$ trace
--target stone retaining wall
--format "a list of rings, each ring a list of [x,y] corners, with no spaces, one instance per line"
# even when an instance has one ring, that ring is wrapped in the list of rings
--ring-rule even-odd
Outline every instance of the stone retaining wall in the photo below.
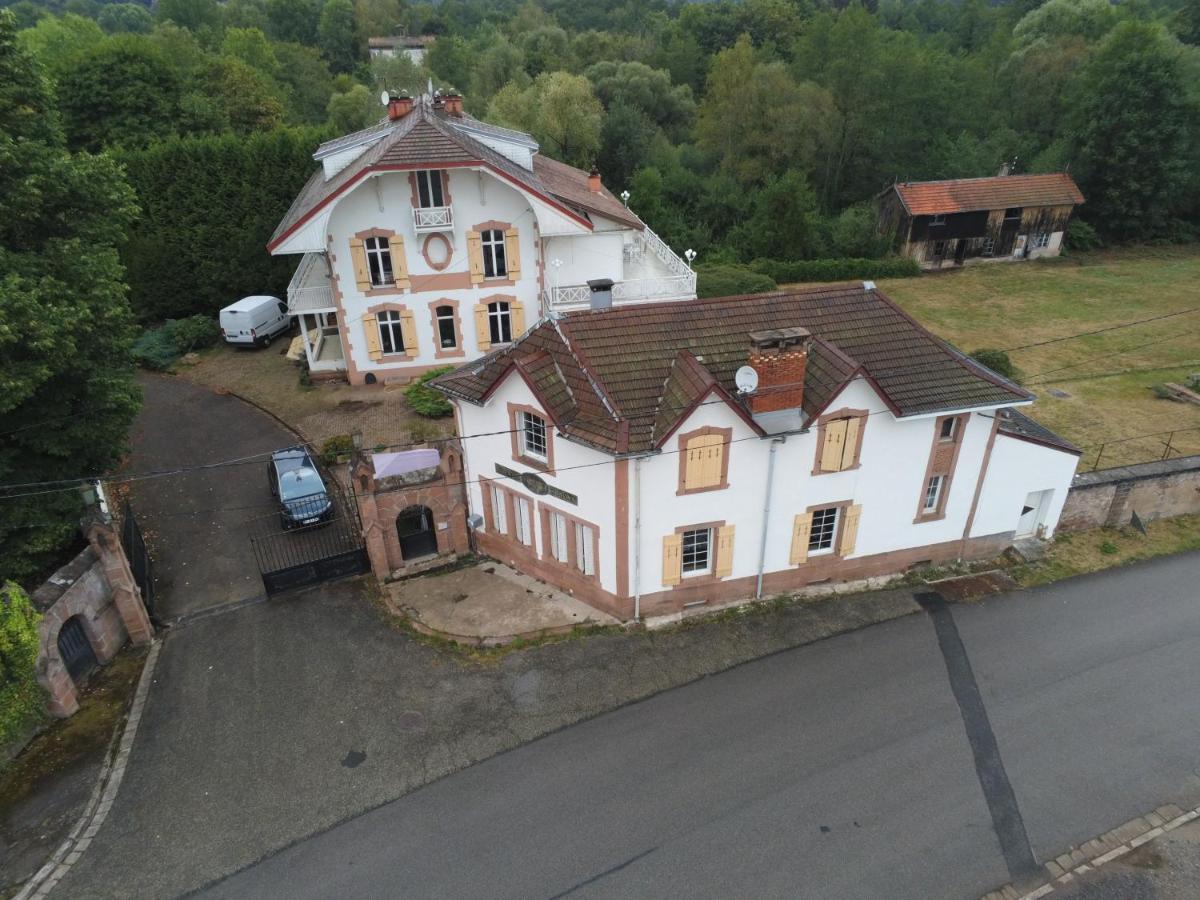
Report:
[[[1128,524],[1134,511],[1143,521],[1172,516],[1200,513],[1200,455],[1093,471],[1076,475],[1066,501],[1059,523],[1059,529],[1076,530],[1097,527],[1120,527]]]

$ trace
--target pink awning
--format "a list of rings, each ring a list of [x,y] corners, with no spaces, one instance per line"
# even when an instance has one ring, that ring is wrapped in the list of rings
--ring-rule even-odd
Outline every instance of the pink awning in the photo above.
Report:
[[[372,459],[376,478],[382,478],[402,475],[419,470],[437,467],[440,461],[439,451],[435,449],[418,449],[406,451],[387,453],[376,453],[372,455]]]

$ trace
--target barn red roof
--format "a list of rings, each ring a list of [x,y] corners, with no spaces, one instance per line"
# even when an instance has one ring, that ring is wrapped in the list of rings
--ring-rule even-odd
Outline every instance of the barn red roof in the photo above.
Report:
[[[1085,199],[1068,173],[1054,173],[1035,175],[1015,175],[939,181],[897,183],[894,187],[906,209],[913,215],[941,214],[1023,207],[1079,205]]]

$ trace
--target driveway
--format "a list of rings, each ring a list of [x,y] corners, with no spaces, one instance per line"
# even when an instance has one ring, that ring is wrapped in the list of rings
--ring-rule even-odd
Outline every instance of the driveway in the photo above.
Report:
[[[136,472],[157,472],[237,460],[245,463],[137,481],[131,485],[131,500],[155,561],[160,619],[169,620],[263,593],[248,534],[254,518],[273,515],[274,506],[267,489],[265,453],[296,443],[296,437],[274,419],[233,396],[218,394],[174,377],[145,374],[140,379],[146,399],[134,426],[131,469]]]

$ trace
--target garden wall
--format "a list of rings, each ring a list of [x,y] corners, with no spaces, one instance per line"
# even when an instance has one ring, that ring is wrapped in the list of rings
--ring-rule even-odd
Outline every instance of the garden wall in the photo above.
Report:
[[[1081,473],[1075,476],[1059,522],[1059,529],[1076,530],[1097,527],[1119,527],[1129,524],[1133,511],[1144,521],[1173,516],[1200,513],[1200,455]]]

